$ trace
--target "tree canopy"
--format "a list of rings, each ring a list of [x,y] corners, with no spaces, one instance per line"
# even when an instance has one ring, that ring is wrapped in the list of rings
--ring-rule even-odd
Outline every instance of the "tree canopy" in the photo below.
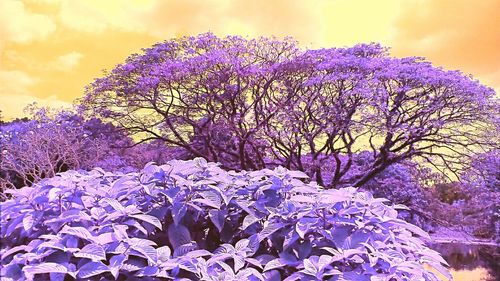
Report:
[[[114,122],[142,141],[161,140],[170,145],[182,147],[192,155],[221,163],[224,167],[239,170],[255,170],[278,165],[304,171],[320,184],[332,187],[348,184],[360,187],[390,165],[409,159],[419,158],[444,171],[456,173],[463,163],[460,157],[482,148],[498,145],[485,133],[496,129],[494,122],[498,115],[498,101],[493,90],[458,71],[448,71],[435,66],[419,57],[395,58],[390,56],[388,49],[377,44],[361,44],[346,48],[333,48],[310,50],[301,49],[296,41],[289,38],[282,40],[271,38],[246,39],[236,36],[220,38],[210,33],[195,36],[178,38],[159,43],[133,55],[87,87],[85,97],[81,100],[82,110]],[[369,155],[369,165],[356,165],[361,151]]]

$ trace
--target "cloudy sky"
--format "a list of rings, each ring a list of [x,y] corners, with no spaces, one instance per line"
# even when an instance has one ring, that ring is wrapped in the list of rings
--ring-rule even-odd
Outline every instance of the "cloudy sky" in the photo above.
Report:
[[[500,0],[259,0],[128,0],[0,0],[0,108],[5,119],[23,116],[23,109],[27,104],[35,101],[40,105],[65,106],[82,95],[84,86],[102,74],[102,70],[111,68],[131,54],[156,42],[182,35],[191,35],[211,31],[218,35],[237,34],[250,37],[274,35],[278,37],[293,36],[306,48],[348,46],[361,42],[379,42],[391,48],[393,56],[423,56],[435,64],[450,69],[458,69],[475,77],[500,92]]]

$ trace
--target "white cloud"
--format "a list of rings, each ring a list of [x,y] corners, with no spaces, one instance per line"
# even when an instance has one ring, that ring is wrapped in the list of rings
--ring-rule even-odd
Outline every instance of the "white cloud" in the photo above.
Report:
[[[28,105],[36,101],[40,106],[59,107],[63,107],[67,108],[71,106],[71,104],[60,100],[55,96],[50,96],[46,98],[41,98],[31,95],[30,87],[38,83],[38,79],[31,77],[25,72],[14,70],[15,71],[0,70],[0,109],[2,112],[2,116],[7,120],[12,118],[24,116],[23,109]]]
[[[56,30],[56,23],[49,17],[50,16],[32,13],[25,9],[23,2],[19,1],[0,1],[0,36],[4,42],[28,43],[34,40],[43,39],[45,38]]]
[[[140,15],[154,7],[155,0],[143,1],[97,0],[61,0],[59,14],[59,19],[65,26],[79,31],[90,32],[102,32],[108,28],[114,28],[129,31],[146,31],[144,24],[142,23]]]
[[[59,56],[49,67],[52,68],[59,70],[65,71],[74,69],[79,63],[81,59],[84,55],[78,52],[72,52],[67,54]]]
[[[69,71],[75,69],[79,64],[81,60],[84,56],[82,53],[74,51],[61,55],[49,61],[44,61],[42,62],[33,60],[23,56],[19,53],[11,50],[12,51],[5,51],[4,55],[7,61],[15,61],[20,65],[24,66],[24,69],[28,69],[38,71],[50,71],[54,70],[63,71]]]
[[[36,79],[30,76],[26,73],[22,71],[14,70],[0,70],[0,92],[1,96],[7,95],[11,95],[22,94],[28,93],[29,87],[33,85],[38,82]]]
[[[29,105],[35,102],[39,107],[62,108],[69,109],[73,104],[59,100],[56,96],[50,96],[46,98],[40,98],[29,95],[0,95],[0,109],[2,112],[2,117],[6,120],[10,120],[16,118],[20,118],[26,116],[24,109]]]

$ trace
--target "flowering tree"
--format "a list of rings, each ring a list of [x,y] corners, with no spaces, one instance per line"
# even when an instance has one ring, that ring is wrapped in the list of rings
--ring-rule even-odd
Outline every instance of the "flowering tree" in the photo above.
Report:
[[[144,141],[155,139],[183,148],[193,156],[201,156],[211,161],[221,162],[225,168],[252,170],[279,165],[306,172],[320,184],[331,187],[345,185],[362,186],[392,164],[419,157],[441,170],[456,173],[462,163],[459,157],[469,154],[475,147],[492,145],[482,133],[492,128],[491,118],[498,103],[494,98],[494,91],[457,71],[447,71],[433,66],[421,58],[394,58],[389,56],[388,50],[377,44],[363,44],[348,48],[335,48],[315,50],[301,50],[292,39],[281,40],[262,38],[249,40],[234,36],[219,38],[209,33],[193,37],[185,37],[159,43],[139,54],[132,55],[126,61],[89,86],[82,102],[82,109],[112,121]],[[356,156],[361,149],[371,152],[371,162],[362,169],[353,169]],[[329,164],[332,168],[325,176],[321,167]]]

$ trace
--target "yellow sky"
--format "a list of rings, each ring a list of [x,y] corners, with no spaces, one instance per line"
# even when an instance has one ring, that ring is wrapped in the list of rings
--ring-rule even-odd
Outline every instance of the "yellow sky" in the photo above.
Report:
[[[24,106],[35,101],[41,105],[64,106],[82,95],[84,86],[101,75],[101,70],[110,69],[129,55],[156,42],[182,35],[192,35],[212,30],[216,35],[236,34],[252,37],[263,35],[292,36],[299,40],[304,47],[314,48],[323,47],[348,46],[361,42],[379,42],[392,48],[393,56],[424,56],[435,64],[450,69],[458,69],[471,74],[500,93],[500,0],[276,0],[147,0],[143,1],[95,0],[0,0],[0,110],[5,118],[21,117]]]

